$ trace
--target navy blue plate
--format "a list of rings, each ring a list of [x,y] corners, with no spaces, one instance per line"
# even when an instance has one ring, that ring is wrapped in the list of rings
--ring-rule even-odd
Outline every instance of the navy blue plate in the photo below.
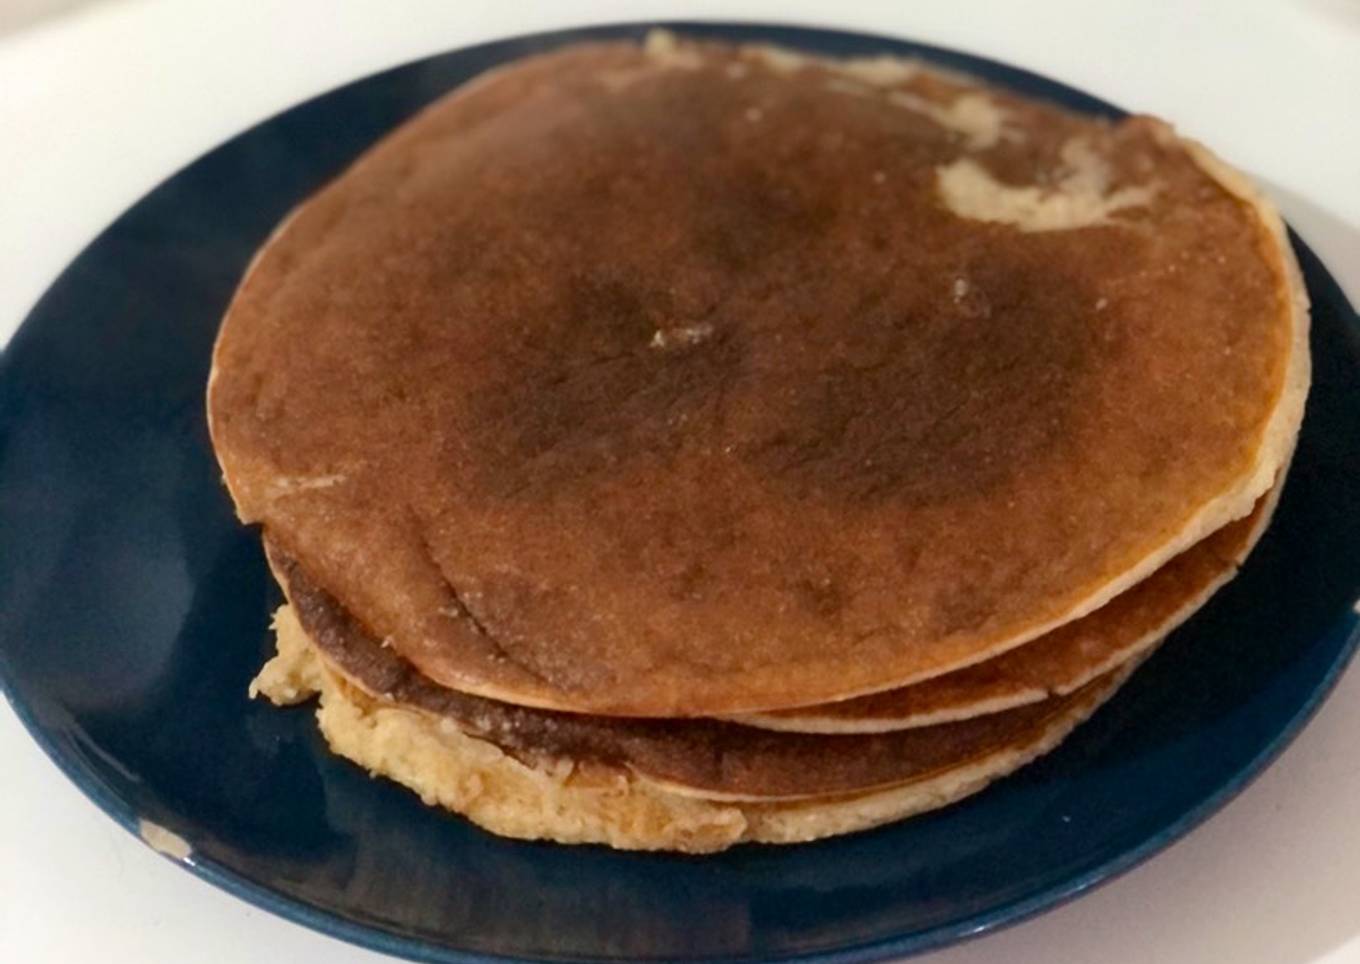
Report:
[[[704,859],[528,844],[493,838],[326,753],[307,708],[284,712],[246,699],[246,685],[268,651],[267,619],[279,596],[266,574],[257,535],[235,523],[207,438],[202,405],[211,342],[224,307],[250,256],[285,213],[394,125],[440,94],[493,65],[578,39],[642,36],[643,25],[541,34],[438,56],[350,84],[258,125],[175,175],[117,220],[76,259],[34,309],[0,362],[0,683],[34,737],[90,798],[131,830],[144,818],[180,834],[193,848],[186,867],[230,892],[294,920],[367,946],[421,960],[663,958],[868,960],[923,950],[1025,917],[1081,892],[1166,846],[1240,790],[1295,735],[1329,689],[1356,645],[1360,554],[1360,323],[1321,263],[1295,239],[1313,301],[1316,378],[1292,475],[1273,526],[1239,577],[1058,752],[963,804],[883,830],[791,849],[751,847]],[[1114,107],[1040,77],[974,57],[858,34],[757,26],[677,25],[687,32],[769,41],[840,55],[886,52],[924,57],[1081,110],[1116,115]]]

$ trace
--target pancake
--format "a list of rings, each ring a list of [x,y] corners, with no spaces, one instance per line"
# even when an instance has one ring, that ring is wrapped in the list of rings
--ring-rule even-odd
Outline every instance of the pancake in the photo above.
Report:
[[[870,828],[956,802],[1053,748],[1121,685],[1128,671],[1118,671],[1064,703],[1063,709],[1004,739],[974,747],[974,756],[923,774],[912,781],[869,792],[770,802],[722,799],[681,792],[624,767],[543,754],[510,753],[430,710],[374,698],[323,661],[287,606],[277,615],[278,655],[262,672],[251,690],[282,704],[299,702],[319,693],[318,724],[333,751],[366,768],[371,774],[389,777],[417,792],[425,803],[461,813],[483,828],[504,836],[572,843],[603,843],[619,849],[660,849],[699,853],[718,851],[742,842],[796,843]]]
[[[1209,601],[1216,591],[1231,580],[1267,526],[1278,500],[1282,481],[1260,500],[1250,516],[1220,529],[1096,611],[997,658],[908,687],[823,706],[733,717],[733,721],[773,730],[814,733],[868,733],[927,726],[998,712],[1059,695],[1066,695],[1130,660],[1141,658]]]
[[[915,65],[837,65],[756,50],[660,41],[650,52],[627,44],[577,46],[512,64],[452,93],[397,130],[295,213],[259,254],[231,305],[215,350],[208,405],[213,441],[240,518],[256,524],[370,631],[437,685],[527,706],[626,716],[714,716],[814,705],[891,689],[987,660],[1098,608],[1213,531],[1246,514],[1269,486],[1296,434],[1308,377],[1304,296],[1274,209],[1206,152],[1147,117],[1107,124]]]
[[[723,721],[699,719],[667,720],[600,717],[517,706],[444,688],[426,679],[395,652],[367,634],[344,609],[308,578],[298,565],[275,551],[270,559],[291,603],[275,622],[282,636],[292,631],[303,635],[327,665],[359,691],[384,702],[436,716],[508,753],[534,761],[544,758],[621,769],[665,787],[669,792],[730,801],[770,801],[845,795],[897,786],[985,758],[1014,742],[1047,731],[1075,705],[1085,700],[1086,691],[978,719],[892,733],[836,736],[773,732]]]

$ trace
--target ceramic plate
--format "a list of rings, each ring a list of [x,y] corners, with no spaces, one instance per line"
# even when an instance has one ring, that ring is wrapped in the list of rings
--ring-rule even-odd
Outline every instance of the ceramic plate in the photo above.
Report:
[[[1360,580],[1360,324],[1321,263],[1295,239],[1314,305],[1315,383],[1290,479],[1274,524],[1241,574],[1057,752],[962,804],[885,829],[796,848],[747,847],[704,859],[503,841],[422,805],[415,796],[326,753],[308,708],[284,711],[246,699],[246,685],[269,651],[268,617],[280,598],[266,572],[257,534],[236,524],[206,436],[203,396],[212,340],[227,301],[249,258],[286,212],[419,107],[489,67],[577,39],[643,36],[643,25],[540,34],[449,53],[358,81],[265,121],[176,174],[119,218],[76,259],[39,303],[0,359],[0,683],[33,736],[90,798],[127,828],[164,827],[187,843],[182,866],[246,900],[333,935],[420,961],[469,961],[489,957],[860,961],[915,952],[1017,920],[1079,893],[1164,847],[1236,794],[1300,730],[1357,644],[1355,605]],[[680,24],[676,29],[847,55],[888,53],[926,58],[1083,111],[1117,116],[1112,106],[1034,75],[974,57],[877,37],[790,28]]]

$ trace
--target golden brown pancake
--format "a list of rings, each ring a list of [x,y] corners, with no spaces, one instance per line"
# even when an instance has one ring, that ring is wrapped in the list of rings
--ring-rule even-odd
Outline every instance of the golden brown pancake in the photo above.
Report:
[[[773,802],[716,800],[679,792],[627,770],[560,758],[520,759],[428,712],[372,698],[324,665],[286,606],[276,617],[279,652],[251,688],[278,703],[295,703],[319,693],[318,723],[332,750],[366,768],[371,774],[389,777],[415,790],[426,804],[443,806],[500,835],[574,843],[604,843],[617,848],[713,852],[741,842],[794,843],[870,828],[949,804],[973,793],[1051,749],[1113,693],[1128,671],[1122,669],[1100,688],[1092,688],[1044,726],[998,746],[970,762],[931,773],[909,783],[867,793]]]
[[[270,559],[291,603],[291,617],[329,667],[362,692],[391,705],[413,709],[440,718],[524,761],[556,760],[626,770],[678,793],[723,800],[788,800],[857,794],[906,784],[985,759],[1013,745],[1036,739],[1109,682],[1105,677],[1074,694],[971,720],[882,734],[830,735],[775,732],[716,720],[667,720],[600,717],[512,705],[442,687],[429,681],[392,650],[368,635],[336,601],[314,584],[297,564],[274,550]]]
[[[836,65],[717,45],[661,44],[650,53],[627,44],[580,46],[511,64],[448,96],[396,131],[294,214],[260,254],[232,304],[216,348],[209,402],[212,436],[241,519],[256,523],[368,630],[437,685],[506,701],[599,714],[702,716],[806,706],[898,687],[991,658],[1098,607],[1207,534],[1251,511],[1295,436],[1308,375],[1302,290],[1275,213],[1227,169],[1150,118],[1108,124],[920,68]]]
[[[734,717],[733,721],[775,730],[817,733],[866,733],[927,726],[1006,710],[1057,695],[1066,695],[1128,661],[1142,657],[1205,604],[1216,591],[1232,579],[1270,520],[1283,482],[1260,500],[1250,516],[1220,529],[1096,611],[991,660],[908,687],[821,706]]]

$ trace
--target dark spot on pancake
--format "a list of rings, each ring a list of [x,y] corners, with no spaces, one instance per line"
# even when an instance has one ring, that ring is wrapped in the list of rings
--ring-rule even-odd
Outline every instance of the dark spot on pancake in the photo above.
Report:
[[[472,397],[471,429],[480,435],[478,478],[489,494],[505,497],[547,496],[563,487],[590,481],[638,458],[673,459],[684,444],[713,423],[713,409],[721,404],[723,389],[738,378],[744,355],[740,330],[716,311],[702,318],[676,317],[672,295],[628,273],[601,270],[572,277],[546,316],[503,338],[496,378]]]
[[[971,586],[959,585],[939,596],[933,629],[939,638],[947,638],[958,634],[976,631],[995,613],[987,597],[979,594]]]
[[[1058,456],[1069,443],[1073,420],[1077,418],[1094,338],[1083,287],[1034,262],[1018,266],[998,259],[972,268],[973,301],[959,305],[944,282],[929,296],[871,298],[863,312],[843,318],[815,370],[802,372],[770,395],[785,400],[762,434],[743,443],[742,455],[774,484],[804,498],[873,502],[890,499],[919,505],[970,496],[995,487],[1026,467]],[[985,314],[973,309],[983,298],[990,308]]]
[[[819,198],[785,179],[759,168],[735,172],[725,177],[710,177],[695,186],[699,202],[695,207],[694,242],[698,251],[709,258],[720,268],[738,272],[748,270],[780,253],[824,234],[836,217],[835,209],[825,197]]]
[[[1092,320],[1090,291],[1045,263],[1041,252],[1021,260],[1001,250],[981,252],[959,271],[969,285],[962,298],[944,264],[934,285],[888,278],[857,286],[835,278],[809,281],[801,310],[764,314],[728,313],[721,304],[698,317],[677,311],[677,297],[634,272],[601,268],[568,278],[556,303],[538,321],[501,333],[497,376],[473,395],[471,430],[479,435],[478,481],[488,494],[503,498],[547,497],[571,487],[619,476],[640,459],[665,467],[685,463],[687,450],[726,450],[797,499],[928,504],[985,493],[1033,465],[1059,457],[1069,443],[1092,353],[1118,349]]]
[[[821,578],[803,578],[793,584],[794,594],[808,611],[825,620],[832,620],[840,614],[845,604],[842,587],[834,580],[827,577]]]
[[[672,597],[679,601],[689,601],[702,598],[704,586],[711,578],[706,566],[701,562],[692,562],[685,566],[675,580],[672,592]]]

